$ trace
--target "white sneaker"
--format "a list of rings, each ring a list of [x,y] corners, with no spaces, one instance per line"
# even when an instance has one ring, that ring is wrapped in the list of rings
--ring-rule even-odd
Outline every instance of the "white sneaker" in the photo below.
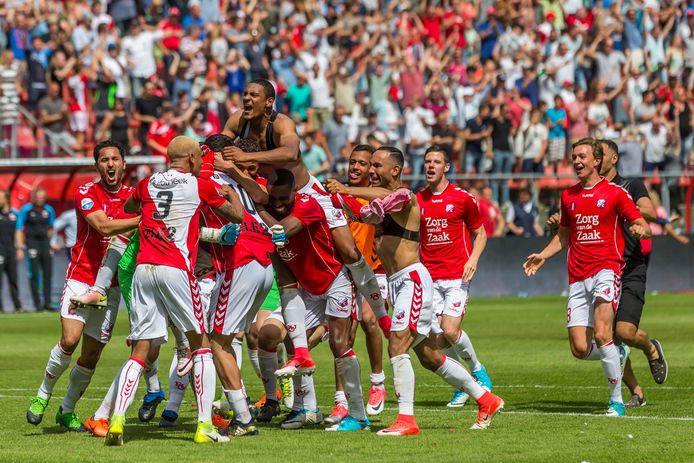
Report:
[[[177,368],[176,372],[179,377],[184,377],[190,372],[193,367],[193,359],[190,351],[191,350],[183,346],[179,346],[181,347],[176,347],[177,363]]]

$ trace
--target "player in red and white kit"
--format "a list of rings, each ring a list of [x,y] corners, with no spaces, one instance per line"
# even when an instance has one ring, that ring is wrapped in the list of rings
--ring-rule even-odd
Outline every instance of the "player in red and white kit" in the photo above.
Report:
[[[600,360],[609,385],[610,397],[607,416],[623,416],[626,412],[622,397],[621,386],[620,349],[613,343],[613,319],[619,303],[622,271],[624,267],[624,222],[629,223],[629,233],[640,239],[650,237],[650,230],[627,191],[601,177],[599,173],[603,157],[602,145],[594,139],[581,139],[573,145],[572,162],[580,183],[564,191],[561,198],[561,226],[557,234],[542,252],[530,255],[524,265],[525,273],[531,277],[544,265],[545,261],[555,255],[568,246],[568,269],[570,286],[567,313],[567,324],[571,351],[576,358],[586,360]],[[622,350],[621,362],[626,362],[626,352]]]
[[[450,162],[445,151],[436,144],[425,151],[425,174],[428,187],[416,194],[420,210],[420,259],[432,277],[434,293],[433,306],[437,321],[434,325],[434,330],[439,336],[439,344],[445,354],[459,361],[465,360],[474,378],[489,391],[492,387],[492,383],[484,367],[477,358],[475,350],[466,332],[461,329],[461,323],[466,312],[471,280],[475,273],[479,259],[486,245],[487,238],[475,197],[466,191],[451,184],[445,177],[450,168]],[[461,390],[455,390],[448,407],[463,407],[470,396]]]
[[[259,308],[272,286],[274,275],[269,255],[275,251],[268,227],[259,215],[253,200],[241,183],[247,184],[249,188],[260,189],[259,185],[241,173],[235,164],[230,162],[226,171],[216,170],[210,179],[218,184],[230,186],[238,195],[244,208],[241,230],[238,240],[234,246],[212,245],[211,253],[217,276],[211,302],[211,318],[210,329],[211,345],[216,369],[222,384],[224,394],[235,413],[236,421],[229,433],[237,436],[258,434],[257,428],[250,413],[236,357],[232,350],[232,343],[238,333],[247,332]],[[218,134],[208,138],[205,143],[213,153],[220,154],[226,146],[233,146],[234,141],[226,135]],[[227,220],[207,205],[203,210],[204,227],[221,228]]]
[[[199,238],[199,220],[201,207],[208,205],[232,222],[240,222],[243,217],[243,210],[236,194],[227,189],[219,191],[213,181],[198,178],[202,163],[202,151],[198,143],[189,137],[178,136],[168,145],[167,154],[171,161],[171,168],[167,172],[153,174],[139,182],[132,197],[126,202],[125,211],[142,210],[142,219],[139,229],[141,243],[133,279],[130,339],[132,343],[132,353],[119,372],[117,399],[106,439],[106,445],[122,445],[126,410],[131,404],[151,345],[166,342],[169,320],[180,330],[186,333],[194,358],[193,379],[198,411],[198,423],[194,441],[200,443],[229,441],[228,437],[220,434],[211,423],[212,404],[215,392],[215,370],[209,341],[205,331],[204,317],[198,283],[193,274]]]
[[[355,289],[347,268],[338,253],[323,209],[312,196],[296,192],[294,175],[288,169],[275,169],[268,177],[269,200],[266,212],[261,210],[261,215],[269,226],[281,225],[287,238],[276,240],[282,243],[276,251],[282,261],[296,277],[300,286],[299,294],[305,305],[307,314],[325,315],[330,333],[329,343],[335,359],[336,368],[348,398],[349,414],[339,424],[327,429],[337,431],[357,431],[371,428],[366,416],[360,380],[360,365],[352,347],[352,324],[360,319],[360,311],[355,302]],[[291,331],[293,326],[288,322],[287,329]]]
[[[109,237],[133,230],[139,222],[139,217],[124,212],[124,205],[133,188],[121,184],[125,168],[125,149],[119,144],[109,140],[95,145],[93,153],[100,180],[82,185],[74,196],[78,219],[77,240],[72,250],[71,261],[67,269],[66,282],[61,301],[61,339],[51,351],[41,386],[27,413],[27,422],[36,425],[40,423],[56,382],[69,366],[74,351],[82,339],[81,354],[70,374],[70,384],[56,418],[57,422],[71,431],[85,431],[74,412],[75,404],[89,384],[102,351],[110,339],[117,314],[120,297],[118,287],[110,291],[109,303],[101,310],[92,310],[76,307],[70,303],[71,296],[83,293],[93,284],[107,248]]]

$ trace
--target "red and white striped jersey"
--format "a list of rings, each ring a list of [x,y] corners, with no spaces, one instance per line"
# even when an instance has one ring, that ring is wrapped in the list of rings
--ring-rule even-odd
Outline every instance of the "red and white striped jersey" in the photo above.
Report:
[[[137,260],[137,265],[146,263],[176,267],[192,273],[196,261],[199,236],[199,214],[203,205],[208,205],[213,208],[219,208],[226,202],[212,181],[198,178],[189,173],[184,173],[174,168],[162,173],[156,173],[140,181],[136,187],[133,197],[141,203],[141,212],[142,216],[139,228],[141,240],[140,249]]]
[[[238,195],[244,208],[244,215],[238,240],[234,246],[212,244],[211,251],[214,267],[218,273],[237,268],[255,260],[264,266],[270,265],[271,261],[269,256],[274,250],[269,228],[259,215],[248,193],[232,178],[224,172],[215,171],[210,179],[219,185],[227,185],[233,188]],[[217,213],[211,208],[206,205],[203,209],[203,216],[204,226],[212,228],[219,228],[228,221]]]

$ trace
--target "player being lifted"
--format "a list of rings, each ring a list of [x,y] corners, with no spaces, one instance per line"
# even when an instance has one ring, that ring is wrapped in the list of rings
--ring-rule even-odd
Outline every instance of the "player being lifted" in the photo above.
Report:
[[[125,233],[136,228],[140,218],[124,212],[124,205],[133,189],[122,184],[125,166],[125,149],[116,142],[108,140],[95,145],[93,153],[99,180],[80,186],[75,196],[75,204],[78,219],[77,240],[72,250],[71,261],[67,269],[66,283],[61,302],[61,339],[51,351],[42,382],[36,397],[31,398],[31,404],[26,416],[29,423],[36,425],[40,423],[52,394],[54,385],[70,364],[73,353],[82,339],[82,346],[80,355],[70,374],[70,380],[66,394],[56,416],[56,422],[71,431],[85,431],[74,412],[75,404],[89,384],[103,349],[110,339],[117,315],[120,299],[118,288],[110,290],[111,299],[100,311],[77,307],[70,300],[72,296],[84,293],[94,282],[109,243],[108,237]]]
[[[299,138],[294,124],[288,116],[274,111],[275,89],[269,81],[262,79],[256,79],[247,84],[243,97],[243,108],[230,116],[224,128],[224,133],[232,137],[253,138],[259,141],[263,151],[255,153],[247,153],[235,147],[225,148],[224,159],[238,162],[258,161],[265,171],[278,167],[284,167],[293,173],[299,193],[307,194],[314,197],[324,210],[337,250],[350,273],[359,293],[365,297],[379,319],[387,315],[384,301],[381,296],[377,280],[374,273],[357,248],[342,211],[334,207],[330,197],[315,177],[310,176],[300,157]],[[278,375],[293,375],[296,371],[311,372],[315,369],[315,364],[308,353],[304,322],[304,309],[296,299],[298,294],[293,287],[295,281],[282,281],[282,276],[278,275],[284,317],[287,323],[296,327],[289,335],[295,347],[295,356],[286,366],[278,371]]]
[[[365,340],[371,368],[370,379],[371,385],[366,410],[368,415],[374,416],[379,414],[383,411],[386,397],[385,380],[382,363],[383,351],[383,340],[378,322],[385,323],[382,329],[388,333],[390,326],[390,317],[383,317],[378,321],[369,305],[360,297],[358,301],[362,311],[362,319],[360,324],[365,334]],[[355,198],[351,196],[334,194],[333,201],[335,207],[343,209],[349,220],[349,226],[358,248],[373,270],[377,278],[383,299],[387,300],[387,281],[385,273],[376,252],[375,226],[358,221],[359,210],[369,202],[361,198]],[[357,145],[351,152],[348,163],[348,182],[350,186],[361,187],[368,187],[370,183],[370,175],[371,157],[374,150],[370,145]],[[336,374],[336,382],[335,405],[330,415],[325,419],[326,423],[335,424],[340,422],[348,413],[347,399],[343,388]],[[354,323],[352,337],[356,335],[357,324]]]
[[[572,162],[580,183],[562,192],[561,201],[561,225],[558,232],[543,251],[530,255],[524,265],[525,274],[532,277],[546,261],[568,246],[569,295],[567,313],[567,324],[571,352],[576,358],[586,360],[600,360],[610,391],[610,398],[606,415],[621,416],[626,413],[621,390],[622,371],[619,363],[626,361],[627,351],[613,343],[613,321],[619,302],[621,287],[621,277],[624,266],[624,222],[628,223],[628,233],[637,238],[650,237],[650,230],[627,191],[600,176],[600,168],[603,161],[603,148],[598,141],[589,138],[580,140],[573,145]]]
[[[272,171],[268,178],[269,201],[265,212],[261,211],[261,215],[269,226],[282,225],[287,241],[277,249],[277,253],[283,262],[296,277],[301,286],[299,293],[306,307],[306,313],[322,314],[327,320],[330,347],[335,359],[336,370],[345,389],[350,414],[339,423],[328,429],[338,431],[357,431],[371,428],[366,416],[360,380],[360,365],[352,347],[352,324],[360,319],[360,311],[354,300],[354,288],[346,267],[339,256],[322,207],[312,196],[296,192],[294,176],[290,170],[280,168]]]
[[[131,356],[119,370],[117,396],[109,430],[105,440],[106,445],[122,445],[126,410],[133,401],[145,360],[152,344],[166,342],[168,319],[187,335],[193,353],[193,380],[198,410],[198,424],[194,439],[195,443],[228,442],[229,438],[220,434],[210,421],[215,391],[215,369],[209,342],[206,332],[198,284],[193,275],[193,267],[196,261],[199,233],[199,215],[201,207],[206,204],[231,221],[239,224],[243,217],[243,208],[234,192],[228,189],[223,190],[224,198],[212,181],[198,178],[202,163],[202,149],[192,138],[180,136],[173,139],[166,150],[172,164],[168,171],[151,175],[139,182],[132,197],[126,202],[125,211],[142,211],[142,219],[139,230],[141,246],[133,279],[130,339],[133,343]]]
[[[488,427],[494,415],[503,408],[504,403],[501,398],[484,389],[460,363],[440,353],[437,347],[437,336],[432,332],[433,316],[433,283],[427,269],[419,262],[420,220],[420,211],[416,196],[402,187],[400,178],[404,163],[404,156],[398,148],[384,146],[374,151],[371,161],[372,188],[347,188],[347,193],[372,200],[371,204],[361,209],[361,219],[368,223],[381,223],[382,233],[378,246],[378,255],[388,276],[388,294],[393,306],[393,315],[388,350],[393,370],[394,389],[398,398],[398,415],[393,425],[378,432],[379,435],[394,436],[418,434],[419,428],[414,418],[414,372],[408,352],[413,349],[424,367],[434,372],[455,388],[463,390],[476,400],[479,408],[476,422],[472,425],[472,429],[483,429]],[[339,192],[334,183],[328,186],[333,193]]]
[[[471,280],[475,273],[479,259],[486,245],[487,238],[475,197],[466,191],[451,184],[444,175],[451,169],[447,153],[440,146],[432,145],[425,153],[425,175],[428,186],[416,195],[421,212],[420,233],[421,240],[420,253],[422,263],[428,270],[434,282],[433,308],[438,322],[434,329],[444,332],[439,337],[439,345],[447,355],[466,362],[474,378],[489,391],[492,387],[492,383],[484,367],[477,358],[475,350],[466,332],[460,328],[468,303]],[[470,397],[462,391],[456,389],[448,407],[463,407]]]

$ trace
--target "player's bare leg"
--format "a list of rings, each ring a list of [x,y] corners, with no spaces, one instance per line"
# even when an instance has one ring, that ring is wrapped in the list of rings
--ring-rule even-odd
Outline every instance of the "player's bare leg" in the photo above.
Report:
[[[600,360],[610,391],[610,400],[607,413],[610,416],[620,416],[625,414],[621,390],[622,374],[622,367],[628,356],[628,348],[623,350],[614,343],[612,329],[614,314],[612,303],[598,298],[595,303],[594,316],[594,328],[582,326],[575,326],[569,327],[569,336],[571,351],[576,358],[584,360]]]
[[[224,335],[214,332],[211,334],[211,345],[214,363],[220,380],[222,384],[224,395],[234,411],[237,423],[230,429],[230,433],[236,436],[247,435],[257,435],[258,433],[249,410],[248,403],[243,388],[240,371],[237,362],[237,355],[233,350],[232,343],[236,338],[236,334]]]

